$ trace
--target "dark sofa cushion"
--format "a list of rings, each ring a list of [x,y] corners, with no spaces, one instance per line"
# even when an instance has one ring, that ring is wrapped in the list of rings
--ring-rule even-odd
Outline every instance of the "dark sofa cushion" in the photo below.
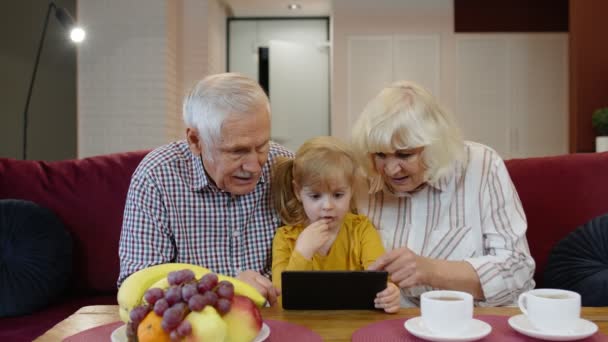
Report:
[[[574,154],[551,157],[513,159],[506,161],[506,165],[520,197],[528,222],[527,238],[532,256],[536,263],[535,279],[537,287],[544,287],[542,277],[549,253],[556,243],[576,228],[593,218],[608,212],[608,152],[599,153]]]
[[[0,202],[0,317],[16,316],[27,314],[46,306],[59,296],[65,289],[69,281],[72,267],[72,241],[60,220],[49,210],[28,201],[7,199]]]
[[[544,276],[544,283],[546,287],[566,289],[580,293],[583,306],[608,306],[608,214],[602,216],[595,218],[568,235],[555,246],[549,257]]]
[[[50,209],[59,217],[73,238],[74,243],[73,264],[73,281],[69,284],[76,292],[99,293],[107,293],[115,291],[119,269],[118,252],[118,244],[121,228],[124,205],[132,173],[147,151],[113,154],[76,160],[52,162],[28,161],[0,158],[0,199],[12,198],[28,200]]]

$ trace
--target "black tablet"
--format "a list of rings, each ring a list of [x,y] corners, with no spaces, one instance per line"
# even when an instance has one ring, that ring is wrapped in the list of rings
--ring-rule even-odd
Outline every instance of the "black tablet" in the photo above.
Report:
[[[376,294],[386,288],[388,275],[386,271],[283,271],[281,275],[282,279],[282,286],[281,293],[283,309],[335,310],[344,309],[374,309],[374,301]]]

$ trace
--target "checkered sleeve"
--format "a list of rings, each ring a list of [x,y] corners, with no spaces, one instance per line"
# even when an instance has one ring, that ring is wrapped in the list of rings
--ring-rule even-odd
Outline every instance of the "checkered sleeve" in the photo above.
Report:
[[[132,180],[128,193],[124,212],[123,223],[119,245],[120,273],[117,283],[118,287],[126,277],[139,270],[152,265],[170,262],[175,259],[176,251],[169,225],[167,212],[160,189],[150,175],[136,173]]]

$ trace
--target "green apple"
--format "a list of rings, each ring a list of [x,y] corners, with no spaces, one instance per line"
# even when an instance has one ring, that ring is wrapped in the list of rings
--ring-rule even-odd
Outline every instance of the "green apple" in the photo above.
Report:
[[[226,340],[227,332],[227,324],[212,306],[207,306],[200,312],[193,311],[188,314],[185,319],[190,322],[192,329],[192,333],[183,340],[193,342],[203,341],[208,342],[222,342]]]

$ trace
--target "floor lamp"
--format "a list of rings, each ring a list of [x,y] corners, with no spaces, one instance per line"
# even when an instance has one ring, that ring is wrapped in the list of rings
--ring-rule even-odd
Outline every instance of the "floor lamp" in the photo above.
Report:
[[[72,41],[78,43],[84,40],[85,36],[85,31],[81,28],[75,26],[75,22],[73,18],[65,8],[59,7],[52,1],[50,1],[47,10],[42,33],[38,47],[33,71],[29,86],[23,117],[23,148],[22,152],[23,160],[27,160],[27,138],[28,116],[28,112],[33,88],[39,63],[41,53],[47,29],[51,11],[55,11],[55,16],[65,29],[70,31],[70,37]]]

